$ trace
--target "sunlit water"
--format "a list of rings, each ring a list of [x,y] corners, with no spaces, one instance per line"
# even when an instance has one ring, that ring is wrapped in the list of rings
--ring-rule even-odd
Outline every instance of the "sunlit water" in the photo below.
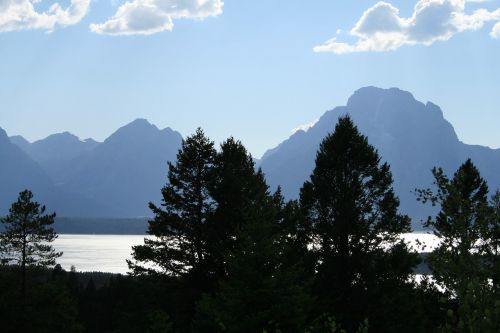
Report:
[[[65,269],[69,270],[72,265],[79,271],[97,271],[117,273],[125,273],[129,270],[125,259],[130,259],[133,245],[143,244],[144,235],[108,235],[60,234],[58,238],[54,241],[54,246],[57,251],[62,251],[64,255],[56,261]]]
[[[129,270],[125,259],[131,259],[132,246],[143,244],[144,235],[88,235],[60,234],[54,243],[55,249],[64,253],[57,261],[64,269],[69,270],[73,264],[77,271],[96,271],[116,273],[125,273]],[[403,238],[409,242],[419,252],[430,252],[438,243],[437,237],[429,234],[413,233],[411,234],[404,234]],[[418,240],[427,246],[422,251],[421,247],[416,245]]]

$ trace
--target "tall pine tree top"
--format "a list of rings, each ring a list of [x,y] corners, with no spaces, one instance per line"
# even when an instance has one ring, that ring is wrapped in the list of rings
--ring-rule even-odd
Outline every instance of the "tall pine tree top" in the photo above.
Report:
[[[309,181],[305,183],[301,191],[301,204],[307,215],[307,219],[313,226],[315,235],[321,244],[322,252],[332,251],[347,254],[349,247],[358,246],[368,249],[380,246],[382,242],[394,242],[400,233],[411,231],[408,217],[398,213],[399,201],[395,195],[392,186],[393,181],[388,163],[380,164],[381,160],[375,148],[369,144],[367,138],[360,133],[349,117],[340,118],[333,133],[329,134],[322,142],[316,157],[316,165]]]
[[[359,131],[348,115],[340,118],[333,133],[329,134],[322,142],[316,157],[316,165],[309,181],[305,182],[301,192],[300,201],[305,220],[304,230],[309,230],[312,250],[316,258],[316,269],[315,290],[318,301],[318,315],[323,313],[333,315],[349,330],[354,330],[369,314],[371,318],[377,316],[377,311],[382,311],[383,307],[377,305],[377,300],[392,293],[399,293],[399,287],[404,288],[417,261],[416,255],[409,252],[407,247],[400,239],[399,234],[410,231],[410,221],[408,217],[398,213],[399,199],[395,196],[392,185],[393,181],[388,163],[382,163],[377,151]],[[380,323],[391,319],[380,316]]]
[[[149,222],[148,233],[157,237],[144,240],[146,244],[133,247],[134,262],[129,261],[129,265],[134,274],[149,273],[160,273],[175,276],[183,276],[189,279],[197,287],[203,290],[212,273],[209,254],[207,250],[207,219],[213,213],[214,203],[209,193],[209,185],[211,181],[213,164],[216,153],[213,142],[208,139],[199,127],[195,134],[187,138],[183,143],[177,155],[177,160],[175,164],[169,163],[168,181],[162,190],[162,202],[160,207],[150,203],[150,207],[156,217]]]

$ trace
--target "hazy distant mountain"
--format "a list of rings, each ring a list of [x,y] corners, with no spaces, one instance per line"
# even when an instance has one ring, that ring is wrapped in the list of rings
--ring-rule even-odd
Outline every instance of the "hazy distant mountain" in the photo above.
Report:
[[[401,209],[415,219],[414,225],[419,228],[418,220],[433,210],[423,206],[414,199],[413,189],[431,186],[433,178],[430,170],[435,166],[440,166],[451,175],[466,158],[472,158],[493,190],[500,186],[500,150],[485,147],[468,145],[459,141],[451,124],[445,120],[439,107],[429,102],[425,104],[415,100],[410,93],[395,88],[385,89],[367,87],[358,90],[349,99],[346,106],[337,107],[325,113],[313,127],[306,131],[299,130],[288,139],[276,147],[266,152],[260,161],[260,165],[265,173],[268,181],[272,187],[282,186],[284,194],[289,198],[297,198],[301,186],[310,175],[314,166],[315,155],[321,141],[334,128],[339,116],[349,114],[363,134],[367,135],[369,141],[381,152],[382,160],[390,163],[395,181],[395,189],[401,200]]]
[[[169,128],[161,130],[144,119],[139,119],[119,129],[102,143],[89,139],[82,141],[74,135],[67,132],[51,135],[44,139],[31,143],[21,136],[14,136],[9,139],[4,132],[4,146],[9,148],[0,151],[0,158],[10,161],[0,169],[0,187],[8,187],[9,198],[5,201],[10,203],[21,189],[28,188],[39,194],[40,201],[50,206],[67,216],[129,217],[151,215],[148,205],[149,201],[159,202],[161,189],[166,182],[167,170],[167,162],[175,160],[176,154],[182,143],[182,136]],[[16,186],[12,186],[7,180],[11,183],[17,181]],[[31,170],[25,172],[27,164]],[[13,158],[14,153],[19,156]]]
[[[160,188],[166,183],[167,161],[174,161],[182,142],[181,134],[169,128],[161,130],[144,119],[139,119],[119,129],[101,144],[91,140],[82,141],[70,133],[55,134],[31,144],[20,136],[8,138],[4,131],[0,131],[0,211],[15,199],[19,191],[25,188],[33,189],[42,202],[57,210],[60,216],[134,217],[151,215],[147,202],[160,202]],[[395,190],[400,197],[402,210],[415,218],[414,226],[419,227],[418,219],[429,213],[431,209],[416,202],[413,189],[431,186],[433,180],[430,170],[435,166],[441,166],[451,175],[467,157],[472,158],[493,190],[500,187],[500,150],[465,144],[459,141],[452,126],[445,120],[439,107],[429,102],[424,104],[415,100],[410,93],[395,88],[387,89],[368,87],[357,90],[349,99],[346,106],[338,107],[325,113],[313,127],[306,131],[299,130],[281,144],[265,153],[259,162],[272,188],[281,185],[286,198],[297,198],[300,188],[312,171],[316,152],[321,141],[334,128],[339,116],[348,113],[373,145],[378,148],[383,160],[389,162],[395,179]]]
[[[161,130],[144,119],[138,119],[118,130],[79,161],[78,165],[74,166],[74,176],[62,187],[67,190],[79,193],[105,203],[114,210],[119,212],[119,216],[142,216],[151,214],[148,205],[149,201],[159,202],[161,189],[166,182],[167,170],[167,161],[174,161],[182,142],[182,135],[169,128]]]
[[[6,213],[11,203],[16,200],[19,192],[25,189],[31,189],[35,196],[35,199],[46,205],[49,210],[56,211],[61,216],[100,216],[111,210],[91,199],[85,198],[77,194],[65,192],[55,186],[50,179],[37,162],[32,159],[20,148],[11,142],[4,130],[0,128],[0,213]]]
[[[75,168],[74,166],[79,163],[79,159],[83,157],[100,144],[92,139],[88,139],[83,141],[76,136],[68,132],[51,135],[41,140],[30,143],[21,136],[10,137],[11,141],[24,150],[32,159],[36,161],[56,184],[61,184],[67,182],[73,176]]]
[[[29,155],[31,147],[31,143],[22,136],[20,135],[15,135],[17,136],[13,136],[9,137],[10,141],[14,144],[16,145]]]
[[[35,193],[42,192],[49,192],[53,186],[49,178],[37,163],[30,159],[28,155],[18,147],[12,144],[7,136],[6,132],[0,128],[0,199],[2,211],[5,211],[9,204],[17,198],[17,194],[26,188],[32,188]]]

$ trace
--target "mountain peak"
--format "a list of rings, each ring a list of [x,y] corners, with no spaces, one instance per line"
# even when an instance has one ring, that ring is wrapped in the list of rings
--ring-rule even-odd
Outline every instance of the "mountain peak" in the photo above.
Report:
[[[60,143],[67,142],[81,142],[81,140],[75,135],[67,131],[64,132],[52,134],[43,139],[33,142],[34,145],[41,144],[41,143],[45,144],[49,142],[55,143],[60,142]]]
[[[334,130],[339,117],[348,114],[353,120],[361,133],[367,136],[370,143],[378,149],[384,161],[389,162],[395,182],[394,188],[400,199],[402,211],[418,220],[433,212],[422,207],[415,199],[412,191],[416,188],[424,187],[432,184],[432,175],[430,171],[434,166],[442,166],[447,173],[455,169],[465,158],[472,157],[493,187],[499,187],[500,177],[493,171],[500,161],[500,149],[498,155],[481,148],[472,148],[461,143],[450,123],[443,117],[443,113],[439,107],[431,102],[423,103],[415,99],[411,93],[397,88],[364,87],[357,90],[349,99],[346,106],[339,106],[327,112],[305,133],[298,131],[276,147],[266,152],[261,160],[260,164],[272,189],[280,185],[286,198],[297,198],[299,190],[314,168],[315,155],[320,143],[326,135]]]
[[[152,127],[156,128],[156,126],[149,122],[147,119],[143,118],[137,118],[128,124],[123,127]]]
[[[27,139],[20,135],[13,135],[15,136],[11,136],[8,138],[12,141],[15,140],[13,141],[18,141],[23,142],[27,144],[31,144],[30,143]]]
[[[347,106],[350,107],[367,107],[369,103],[373,109],[373,105],[377,105],[383,101],[388,100],[399,103],[412,103],[417,102],[414,97],[410,92],[402,90],[398,88],[390,88],[386,89],[373,86],[368,86],[359,89],[355,91],[353,95],[348,99]]]
[[[138,140],[143,140],[151,137],[156,135],[160,132],[158,128],[147,120],[142,118],[139,118],[121,127],[105,140],[107,142],[114,142],[118,143],[120,142],[129,144],[131,142]]]
[[[9,137],[11,143],[15,144],[17,146],[27,153],[29,154],[29,152],[31,147],[31,143],[21,135],[17,135]]]
[[[127,124],[118,129],[115,133],[122,132],[127,132],[131,131],[141,133],[141,132],[158,131],[158,128],[147,120],[142,118],[138,118]]]

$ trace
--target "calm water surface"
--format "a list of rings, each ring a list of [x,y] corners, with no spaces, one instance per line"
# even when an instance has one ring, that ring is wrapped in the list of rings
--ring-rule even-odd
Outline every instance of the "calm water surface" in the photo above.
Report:
[[[73,264],[77,271],[97,271],[117,273],[125,273],[129,270],[125,260],[131,258],[132,246],[143,244],[144,235],[86,235],[60,234],[58,238],[54,241],[54,247],[59,251],[63,251],[63,255],[57,261],[63,268],[69,270]]]
[[[54,243],[54,247],[59,251],[65,252],[57,261],[65,269],[69,270],[73,264],[77,271],[98,271],[124,274],[129,270],[125,260],[131,258],[131,246],[143,244],[144,235],[84,235],[60,234]],[[431,234],[413,233],[411,234],[405,234],[402,236],[420,252],[420,247],[417,247],[417,240],[426,244],[425,252],[430,251],[437,245],[437,239]]]

